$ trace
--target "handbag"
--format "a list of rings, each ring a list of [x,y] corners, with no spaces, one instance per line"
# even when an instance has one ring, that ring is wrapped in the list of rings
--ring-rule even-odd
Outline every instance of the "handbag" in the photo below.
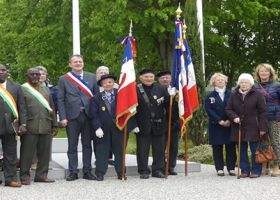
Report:
[[[271,144],[269,137],[266,138],[268,139],[261,139],[257,147],[257,149],[255,155],[255,159],[256,163],[265,163],[270,161],[275,160],[277,159],[272,147]]]

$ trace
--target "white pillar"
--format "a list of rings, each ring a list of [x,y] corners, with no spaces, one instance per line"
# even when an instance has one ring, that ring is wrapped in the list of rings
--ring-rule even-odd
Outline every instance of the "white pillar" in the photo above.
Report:
[[[197,0],[197,12],[198,26],[200,38],[201,44],[202,61],[203,71],[203,75],[205,81],[205,62],[204,45],[204,41],[203,24],[203,9],[202,0]]]
[[[80,54],[80,31],[79,14],[79,0],[72,0],[72,12],[73,30],[73,55],[76,54]]]

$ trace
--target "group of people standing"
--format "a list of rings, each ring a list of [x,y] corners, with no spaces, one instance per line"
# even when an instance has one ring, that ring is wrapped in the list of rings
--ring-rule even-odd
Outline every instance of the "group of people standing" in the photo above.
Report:
[[[209,117],[209,142],[212,146],[215,166],[218,176],[224,176],[224,146],[225,148],[226,167],[230,176],[235,176],[236,150],[236,146],[239,134],[241,134],[240,153],[240,158],[241,178],[256,178],[267,173],[269,164],[264,164],[256,163],[255,155],[258,145],[264,138],[269,137],[274,151],[276,155],[277,159],[273,161],[273,168],[271,174],[273,176],[280,176],[280,172],[279,168],[280,162],[280,83],[276,81],[277,77],[274,68],[269,64],[264,63],[258,65],[255,71],[255,82],[252,75],[247,73],[241,74],[238,79],[236,88],[232,91],[226,87],[228,79],[227,76],[220,73],[216,73],[211,77],[210,84],[214,87],[213,91],[209,92],[205,100],[205,105],[206,111]],[[248,156],[248,146],[250,147],[251,155],[251,166]]]
[[[68,140],[68,166],[69,172],[65,180],[70,181],[78,180],[78,159],[77,148],[80,135],[82,147],[83,179],[102,181],[107,170],[111,155],[114,154],[114,164],[118,179],[121,179],[123,146],[123,132],[116,127],[116,109],[117,91],[116,77],[108,73],[110,69],[104,66],[97,68],[97,75],[84,71],[84,63],[82,55],[72,55],[69,60],[71,71],[60,77],[59,79],[54,103],[50,89],[40,78],[45,77],[46,73],[42,75],[43,67],[30,68],[27,72],[27,82],[22,85],[7,80],[8,74],[7,66],[0,64],[0,103],[1,107],[0,120],[1,129],[0,136],[3,148],[5,186],[18,187],[31,184],[30,173],[31,166],[35,159],[37,163],[34,181],[48,183],[55,181],[48,177],[48,172],[51,150],[52,137],[56,135],[58,126],[56,115],[58,111],[60,125],[66,128]],[[171,75],[170,71],[164,71],[158,74],[160,84],[155,84],[155,74],[152,69],[145,68],[140,71],[140,82],[137,86],[138,105],[136,115],[128,121],[128,132],[136,132],[138,171],[141,179],[147,179],[151,175],[158,178],[165,178],[165,153],[167,130],[167,122],[169,99],[174,97],[176,93],[175,88],[170,87]],[[174,109],[172,123],[171,150],[169,168],[169,175],[177,175],[175,168],[178,149],[178,139],[179,123],[178,110]],[[20,182],[16,175],[16,162],[17,158],[16,147],[16,133],[20,136]],[[149,147],[152,146],[153,162],[151,172],[148,166]],[[92,152],[96,156],[96,168],[94,174],[92,170]]]

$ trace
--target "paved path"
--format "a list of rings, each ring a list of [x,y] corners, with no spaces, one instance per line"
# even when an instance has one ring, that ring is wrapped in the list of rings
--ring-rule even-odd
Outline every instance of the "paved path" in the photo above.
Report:
[[[182,199],[197,200],[205,200],[209,199],[214,200],[226,199],[246,200],[276,200],[280,199],[280,177],[274,178],[267,176],[255,179],[248,178],[239,180],[234,177],[227,176],[223,177],[219,177],[215,174],[214,167],[209,165],[202,165],[202,171],[191,173],[186,177],[182,174],[175,176],[171,176],[167,179],[163,179],[151,178],[147,180],[141,180],[138,176],[128,177],[128,181],[120,181],[113,177],[105,178],[104,182],[88,181],[82,179],[72,182],[67,182],[64,180],[59,180],[52,184],[37,183],[17,189],[0,186],[0,199],[10,200],[14,199],[27,200],[39,199],[68,200],[85,200],[89,199],[102,200],[112,199],[145,200],[151,199],[160,200],[170,199],[178,200]]]

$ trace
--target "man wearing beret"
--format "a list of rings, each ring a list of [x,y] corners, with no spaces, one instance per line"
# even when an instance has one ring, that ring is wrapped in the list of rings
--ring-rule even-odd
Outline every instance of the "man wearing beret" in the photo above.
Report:
[[[114,88],[114,85],[116,78],[115,76],[108,74],[104,74],[98,81],[99,86],[103,87],[104,91],[97,93],[91,100],[90,108],[91,118],[91,123],[95,133],[94,136],[94,140],[96,159],[96,167],[95,174],[97,178],[97,181],[103,181],[106,172],[108,168],[108,157],[111,151],[113,152],[115,159],[115,168],[118,178],[121,179],[122,167],[123,138],[123,131],[119,130],[116,125],[116,104],[117,94],[118,90]],[[128,125],[128,132],[130,132],[132,126]]]
[[[164,172],[165,156],[165,134],[167,130],[166,110],[168,109],[169,100],[169,96],[168,92],[166,88],[158,84],[154,84],[155,76],[153,70],[147,68],[140,70],[140,79],[141,83],[137,87],[138,104],[136,116],[137,123],[140,131],[136,136],[137,142],[137,156],[138,170],[141,179],[149,179],[150,170],[148,167],[148,159],[150,146],[152,146],[152,154],[153,158],[152,169],[152,176],[159,178],[165,178]]]
[[[172,114],[171,123],[170,146],[169,163],[169,168],[168,170],[170,175],[177,175],[177,172],[174,170],[176,166],[176,160],[178,152],[178,141],[179,137],[178,133],[180,130],[179,112],[178,107],[178,103],[173,96]],[[171,72],[167,70],[166,70],[158,73],[157,75],[160,85],[164,86],[165,87],[169,89],[167,90],[171,90]],[[168,136],[168,132],[166,132],[166,141],[167,143]]]

